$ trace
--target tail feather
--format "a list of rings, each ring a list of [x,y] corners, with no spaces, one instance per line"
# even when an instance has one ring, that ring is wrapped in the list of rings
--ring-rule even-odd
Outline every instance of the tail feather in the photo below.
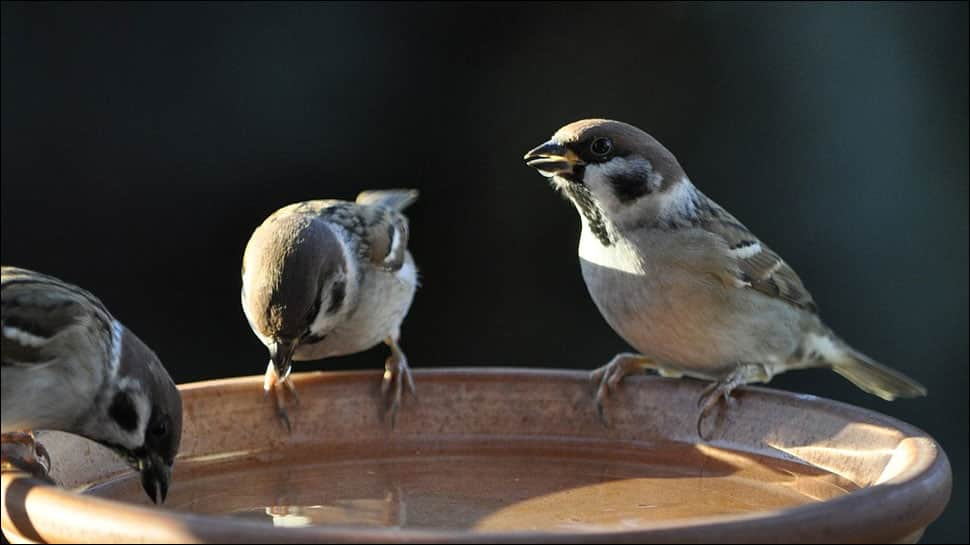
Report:
[[[369,190],[361,192],[356,199],[356,204],[385,206],[399,211],[404,209],[411,204],[418,198],[419,192],[415,189],[392,189],[388,190]]]
[[[890,401],[898,397],[904,398],[921,397],[927,394],[926,388],[914,380],[895,370],[874,361],[862,354],[846,346],[843,357],[831,363],[833,370],[844,377],[863,390],[885,400]]]

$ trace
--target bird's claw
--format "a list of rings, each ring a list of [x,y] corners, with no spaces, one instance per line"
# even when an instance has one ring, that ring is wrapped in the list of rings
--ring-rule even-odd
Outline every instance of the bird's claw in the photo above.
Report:
[[[293,384],[291,380],[286,380],[282,382],[285,390],[291,401],[292,405],[298,407],[301,405],[301,401]]]
[[[292,427],[291,422],[288,416],[288,413],[285,407],[278,406],[276,410],[278,419],[279,419],[286,429],[288,433],[292,433]]]
[[[381,385],[381,392],[386,401],[383,417],[389,416],[392,430],[396,427],[396,419],[403,400],[406,388],[413,398],[417,399],[415,384],[411,371],[403,354],[393,354],[387,359]]]
[[[713,382],[705,388],[699,397],[697,402],[697,406],[700,410],[696,422],[696,430],[698,435],[702,440],[706,441],[709,439],[702,433],[702,425],[704,420],[714,407],[723,399],[725,403],[730,407],[735,405],[735,400],[731,395],[736,385],[731,381]]]
[[[12,470],[17,470],[25,472],[43,481],[54,484],[54,482],[49,475],[51,468],[50,456],[46,448],[36,440],[31,432],[12,432],[3,434],[2,439],[2,467],[3,471]]]
[[[710,384],[706,387],[698,399],[697,406],[701,409],[697,418],[696,427],[698,436],[703,440],[707,440],[702,431],[702,423],[705,418],[722,398],[729,407],[735,406],[735,400],[730,396],[737,387],[754,382],[767,382],[771,377],[771,371],[761,364],[739,364],[730,374],[718,381]]]
[[[622,380],[627,376],[653,367],[653,363],[648,359],[640,355],[625,353],[616,356],[607,364],[591,372],[590,379],[596,386],[595,402],[598,416],[602,425],[607,428],[611,427],[605,408],[605,400],[612,392],[617,389]]]
[[[623,378],[623,374],[617,370],[617,366],[611,363],[592,371],[590,375],[590,379],[596,386],[595,402],[598,416],[601,423],[604,427],[609,428],[610,423],[605,410],[604,403],[607,397]]]
[[[266,372],[266,376],[264,382],[264,396],[272,395],[273,399],[274,407],[277,417],[288,433],[292,433],[292,426],[291,421],[288,415],[286,397],[287,395],[293,400],[293,405],[300,406],[300,400],[295,388],[291,381],[286,378],[280,379],[277,375],[274,368],[271,363]]]

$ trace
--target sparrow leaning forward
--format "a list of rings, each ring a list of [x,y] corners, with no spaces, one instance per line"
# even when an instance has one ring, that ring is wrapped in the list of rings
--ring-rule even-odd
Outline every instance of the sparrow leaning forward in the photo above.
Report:
[[[278,416],[287,428],[291,428],[282,386],[295,399],[295,390],[288,379],[293,361],[312,360],[360,352],[383,341],[392,351],[385,363],[382,392],[387,398],[383,413],[389,415],[393,428],[406,387],[414,396],[414,382],[404,354],[399,345],[401,324],[411,304],[418,282],[415,262],[407,248],[409,234],[408,221],[401,211],[417,198],[416,190],[387,190],[362,192],[354,202],[335,200],[316,200],[292,204],[273,213],[253,233],[245,250],[242,273],[242,307],[253,331],[270,352],[270,360],[265,373],[264,392],[273,396]]]
[[[156,503],[163,502],[167,495],[175,458],[179,448],[182,428],[182,400],[175,384],[153,351],[128,329],[112,316],[102,302],[88,291],[53,277],[25,269],[3,266],[0,285],[2,303],[2,432],[6,434],[41,429],[62,431],[86,437],[110,448],[141,474],[141,482],[146,493]]]

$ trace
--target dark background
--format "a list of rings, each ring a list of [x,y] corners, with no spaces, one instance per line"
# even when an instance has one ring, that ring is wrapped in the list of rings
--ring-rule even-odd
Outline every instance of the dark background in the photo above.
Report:
[[[639,125],[673,150],[695,183],[737,216],[799,271],[830,325],[858,348],[924,382],[931,394],[925,399],[887,403],[858,391],[832,372],[804,371],[777,377],[771,386],[807,392],[868,407],[922,427],[942,443],[954,467],[954,491],[949,510],[926,534],[926,541],[967,541],[968,429],[968,16],[966,3],[766,6],[557,4],[507,5],[80,5],[2,4],[2,262],[46,272],[87,287],[157,351],[178,382],[263,373],[267,354],[247,326],[239,305],[241,255],[250,233],[271,211],[293,201],[325,197],[352,198],[360,188],[420,187],[423,198],[411,209],[412,245],[424,281],[403,329],[403,344],[413,366],[494,365],[594,368],[627,347],[605,324],[586,294],[575,255],[580,225],[576,214],[520,157],[567,122],[586,117],[610,117]],[[378,348],[355,356],[300,368],[380,368],[386,351]]]

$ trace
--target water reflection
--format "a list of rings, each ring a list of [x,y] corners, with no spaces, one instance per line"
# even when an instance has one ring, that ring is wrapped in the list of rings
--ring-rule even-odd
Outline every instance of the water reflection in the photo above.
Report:
[[[229,513],[238,517],[260,520],[268,520],[276,527],[297,527],[331,525],[345,525],[367,527],[400,528],[404,526],[404,503],[398,494],[388,491],[383,498],[377,499],[365,498],[337,500],[325,505],[276,505]]]
[[[795,463],[748,455],[707,446],[673,444],[625,447],[612,443],[610,448],[554,448],[504,449],[487,452],[445,450],[371,459],[307,460],[275,460],[270,463],[185,464],[170,493],[168,506],[178,510],[255,519],[278,526],[338,525],[344,526],[430,529],[596,531],[638,528],[670,520],[722,515],[739,515],[788,508],[845,494],[856,487],[835,475]],[[138,502],[142,499],[136,481],[128,479],[94,488],[93,493]]]

